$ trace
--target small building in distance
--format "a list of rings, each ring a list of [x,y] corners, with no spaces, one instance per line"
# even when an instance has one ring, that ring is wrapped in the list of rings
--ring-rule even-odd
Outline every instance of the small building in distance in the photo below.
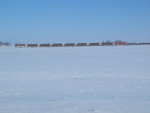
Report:
[[[3,42],[0,42],[0,46],[3,46]]]
[[[11,46],[11,43],[7,42],[0,42],[0,46]]]

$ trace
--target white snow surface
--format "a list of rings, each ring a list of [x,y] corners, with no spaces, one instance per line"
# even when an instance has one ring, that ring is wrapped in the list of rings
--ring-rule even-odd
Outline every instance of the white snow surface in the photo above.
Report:
[[[150,46],[115,46],[107,47],[72,47],[38,48],[25,48],[3,47],[0,48],[0,113],[150,113]]]

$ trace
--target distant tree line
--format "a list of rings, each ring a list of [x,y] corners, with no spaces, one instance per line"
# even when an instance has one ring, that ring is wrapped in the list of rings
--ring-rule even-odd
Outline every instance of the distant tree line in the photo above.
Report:
[[[0,42],[0,46],[11,46],[11,43],[9,42]]]

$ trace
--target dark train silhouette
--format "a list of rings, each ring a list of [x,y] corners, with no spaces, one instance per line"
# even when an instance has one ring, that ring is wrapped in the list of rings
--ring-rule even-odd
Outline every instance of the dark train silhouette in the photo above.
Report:
[[[66,44],[60,43],[55,43],[51,44],[47,43],[43,44],[15,44],[15,47],[79,47],[94,46],[123,46],[127,45],[125,46],[132,45],[150,45],[150,43],[135,43],[134,41],[134,43],[122,41],[120,40],[118,40],[114,42],[106,41],[104,41],[100,43],[99,42],[85,43],[64,43]]]
[[[52,45],[48,44],[40,44],[39,47],[50,47]]]

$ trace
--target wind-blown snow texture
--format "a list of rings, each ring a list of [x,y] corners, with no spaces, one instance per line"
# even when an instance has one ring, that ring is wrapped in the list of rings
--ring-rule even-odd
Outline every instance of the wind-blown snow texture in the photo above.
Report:
[[[150,46],[112,46],[110,47],[76,47],[48,48],[25,48],[1,47],[0,50],[0,113],[150,113]]]

